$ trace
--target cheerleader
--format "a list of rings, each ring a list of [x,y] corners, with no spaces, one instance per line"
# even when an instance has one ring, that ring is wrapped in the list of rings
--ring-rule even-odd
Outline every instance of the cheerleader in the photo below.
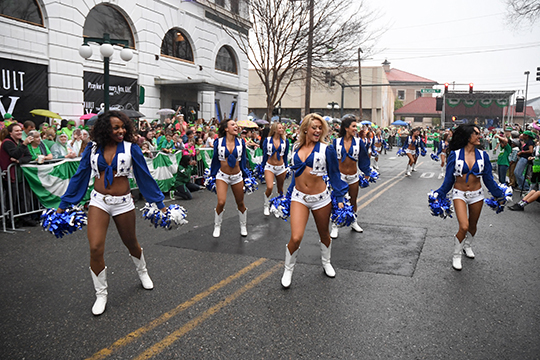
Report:
[[[473,259],[475,256],[471,246],[474,237],[477,231],[477,223],[482,209],[484,197],[480,178],[482,178],[485,185],[500,204],[505,202],[505,195],[493,178],[491,163],[487,152],[479,150],[475,147],[480,146],[480,132],[477,126],[472,124],[466,124],[458,127],[454,132],[449,144],[448,162],[444,181],[441,187],[435,191],[438,198],[444,198],[448,192],[452,189],[454,209],[460,227],[454,238],[453,269],[462,270],[462,251],[469,258]]]
[[[336,274],[330,262],[331,256],[331,240],[329,232],[329,224],[332,207],[330,190],[322,177],[327,174],[339,207],[343,209],[343,198],[348,188],[346,183],[341,180],[339,173],[339,168],[336,153],[333,147],[326,144],[324,140],[328,132],[328,125],[319,114],[308,114],[303,120],[300,126],[298,139],[295,144],[291,167],[293,171],[293,177],[288,191],[291,195],[290,215],[291,233],[290,241],[286,247],[285,269],[281,281],[283,288],[290,288],[293,272],[301,243],[309,217],[310,209],[314,218],[320,238],[321,259],[324,271],[327,276],[333,278]]]
[[[377,128],[375,135],[373,139],[373,145],[374,165],[373,167],[377,170],[379,170],[378,159],[379,161],[379,156],[382,152],[383,148],[383,146],[386,147],[387,145],[381,134],[381,130]]]
[[[336,151],[339,162],[339,167],[341,179],[348,184],[348,192],[350,196],[350,201],[355,214],[357,210],[357,198],[359,190],[359,180],[358,167],[363,172],[367,180],[371,172],[369,155],[364,144],[360,139],[356,138],[357,126],[356,117],[350,114],[343,116],[338,138],[334,140],[333,145]],[[334,239],[338,237],[338,226],[332,223],[331,228],[330,236]],[[352,229],[360,233],[364,231],[356,221],[351,226]]]
[[[221,226],[224,208],[226,202],[228,186],[231,187],[237,206],[239,217],[241,236],[247,236],[247,209],[244,203],[244,185],[243,178],[248,176],[246,154],[246,145],[244,140],[238,138],[238,126],[234,120],[230,119],[220,122],[218,130],[218,138],[214,143],[214,149],[211,167],[210,176],[216,179],[217,204],[215,210],[215,219],[213,237],[219,237],[221,232]]]
[[[442,179],[444,177],[445,169],[446,158],[449,140],[450,136],[448,135],[450,134],[445,132],[440,142],[439,143],[438,150],[436,155],[440,158],[441,166],[440,173],[438,177],[438,179]]]
[[[70,205],[79,203],[86,194],[90,179],[94,177],[94,188],[91,193],[88,214],[87,234],[90,247],[90,270],[96,292],[96,300],[92,308],[93,315],[103,314],[107,302],[108,288],[104,255],[105,243],[110,217],[114,220],[117,230],[135,265],[143,288],[149,290],[153,289],[153,283],[148,274],[142,248],[139,244],[136,235],[135,207],[131,196],[129,179],[134,175],[140,191],[147,201],[156,204],[161,211],[166,211],[163,201],[164,196],[149,171],[145,159],[139,146],[135,144],[135,132],[133,123],[124,113],[117,111],[109,111],[99,116],[92,131],[91,141],[83,152],[77,172],[71,179],[57,211],[61,213]]]
[[[269,136],[265,138],[262,145],[263,155],[263,159],[261,164],[264,169],[264,175],[267,188],[264,197],[264,205],[263,209],[264,215],[270,215],[269,199],[270,199],[273,189],[274,178],[276,179],[277,189],[279,194],[283,194],[283,185],[286,177],[288,164],[287,161],[289,150],[289,143],[285,136],[285,131],[283,125],[278,122],[274,122],[270,129]]]
[[[411,176],[411,171],[416,171],[415,168],[419,153],[421,147],[425,152],[425,146],[421,139],[420,134],[420,128],[412,129],[410,134],[407,138],[402,148],[409,160],[407,167],[406,176]]]

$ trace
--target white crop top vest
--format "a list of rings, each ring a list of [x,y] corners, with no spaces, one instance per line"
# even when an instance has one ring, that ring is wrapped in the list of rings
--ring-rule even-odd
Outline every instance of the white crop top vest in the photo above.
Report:
[[[454,176],[458,177],[463,175],[464,159],[460,159],[460,155],[463,149],[454,150],[456,159],[455,161]],[[480,174],[482,174],[484,169],[484,160],[483,151],[480,151],[481,157],[480,159],[475,159]],[[473,165],[473,169],[474,167],[476,165]],[[476,158],[476,154],[475,152],[475,156]]]
[[[129,178],[133,178],[133,174],[131,170],[131,143],[129,142],[123,141],[124,147],[124,153],[117,153],[117,168],[116,172],[115,177],[126,176]],[[94,142],[90,142],[87,146],[92,146],[91,159],[90,157],[91,173],[91,177],[94,178],[95,177],[100,178],[100,175],[98,167],[98,160],[99,154],[96,153],[97,147]]]
[[[267,147],[266,152],[269,157],[272,156],[273,148],[274,144],[273,139],[272,137],[268,137],[267,140]],[[279,155],[282,157],[285,155],[286,147],[285,141],[282,139],[280,139],[280,144],[281,148],[280,153]]]
[[[218,139],[218,157],[219,161],[227,161],[227,157],[225,156],[226,146],[226,137],[222,137],[221,139]],[[242,158],[242,150],[243,146],[242,145],[242,141],[238,139],[235,139],[236,142],[238,140],[239,144],[236,146],[237,152],[237,162],[240,162]]]
[[[358,139],[353,138],[351,144],[353,148],[352,158],[356,161],[358,161],[358,158],[360,150],[360,140]],[[336,142],[336,148],[337,156],[338,160],[341,160],[341,156],[343,145],[344,139],[342,138],[338,138]]]

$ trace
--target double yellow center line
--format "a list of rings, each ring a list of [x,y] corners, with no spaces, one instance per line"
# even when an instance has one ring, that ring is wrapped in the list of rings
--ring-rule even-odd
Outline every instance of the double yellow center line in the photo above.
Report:
[[[205,298],[220,289],[266,262],[269,259],[261,258],[242,269],[236,273],[209,288],[156,319],[118,340],[108,347],[99,351],[87,359],[92,360],[103,359],[109,356],[115,351],[137,340],[142,336]],[[226,298],[180,328],[161,341],[155,344],[134,359],[148,359],[158,354],[197,326],[216,313],[225,306],[229,304],[247,291],[251,289],[274,273],[284,265],[280,262],[242,287],[238,290]]]

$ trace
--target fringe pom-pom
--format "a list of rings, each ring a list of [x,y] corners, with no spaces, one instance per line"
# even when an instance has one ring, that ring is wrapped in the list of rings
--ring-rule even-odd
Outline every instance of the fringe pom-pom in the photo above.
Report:
[[[290,178],[292,174],[292,169],[291,171],[290,167],[288,167],[287,170],[285,179],[289,179]]]
[[[260,180],[261,184],[264,184],[265,182],[265,173],[264,166],[261,164],[257,164],[254,170],[254,177]]]
[[[249,173],[248,172],[248,177],[246,177],[243,179],[244,183],[244,193],[248,194],[252,194],[254,192],[258,189],[258,183],[256,179]]]
[[[397,156],[405,156],[406,154],[406,153],[403,149],[399,149],[396,153]]]
[[[431,156],[430,154],[432,160],[439,162],[440,160],[440,159],[437,155],[432,153]]]
[[[361,188],[365,188],[369,186],[369,182],[364,176],[360,176],[359,179],[359,185]]]
[[[186,219],[187,215],[187,211],[183,207],[176,204],[170,205],[165,213],[158,209],[155,203],[146,203],[144,207],[141,210],[143,214],[142,215],[145,219],[150,221],[154,226],[155,228],[160,227],[164,229],[169,230],[174,228],[189,223]]]
[[[280,218],[286,221],[290,215],[290,210],[291,200],[290,196],[283,195],[280,195],[269,200],[270,206],[270,212],[274,214],[278,218]]]
[[[347,227],[356,221],[357,217],[356,213],[354,212],[353,208],[348,199],[344,199],[344,208],[339,208],[336,198],[332,195],[332,204],[331,221],[339,227]]]
[[[376,183],[376,179],[377,181],[379,178],[379,174],[376,170],[372,169],[369,175],[369,182]]]
[[[495,199],[492,195],[492,197],[488,199],[484,199],[485,204],[487,205],[498,214],[504,211],[504,208],[507,201],[511,200],[513,195],[513,191],[511,187],[510,187],[505,184],[499,184],[499,188],[503,191],[504,195],[504,201],[499,202],[499,200]]]
[[[70,234],[80,229],[87,224],[87,216],[82,207],[78,207],[74,206],[66,209],[63,213],[56,213],[57,209],[53,208],[44,210],[41,216],[41,225],[45,231],[47,231],[59,238],[60,238],[67,234]]]
[[[427,152],[425,148],[424,150],[422,147],[421,152],[421,156],[426,156]]]
[[[204,185],[206,188],[208,190],[212,192],[216,193],[216,181],[215,177],[207,176],[209,177],[205,177],[204,184]]]
[[[453,209],[451,200],[446,197],[442,198],[439,198],[437,193],[431,191],[428,195],[428,206],[433,216],[440,216],[441,218],[452,217]]]
[[[375,150],[373,150],[372,155],[373,157],[377,157],[379,155],[377,151]]]

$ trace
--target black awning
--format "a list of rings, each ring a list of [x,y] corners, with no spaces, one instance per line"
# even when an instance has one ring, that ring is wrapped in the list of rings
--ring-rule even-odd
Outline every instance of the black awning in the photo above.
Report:
[[[249,89],[232,84],[224,83],[216,81],[205,79],[193,79],[171,80],[156,78],[154,84],[163,87],[170,87],[183,88],[187,90],[198,91],[207,91],[224,92],[228,91],[233,92],[247,92]]]

